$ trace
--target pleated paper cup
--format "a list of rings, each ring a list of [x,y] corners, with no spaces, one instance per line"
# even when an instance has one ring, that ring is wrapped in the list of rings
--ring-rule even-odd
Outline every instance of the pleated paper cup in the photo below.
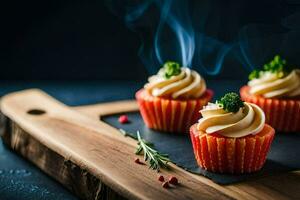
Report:
[[[251,135],[239,138],[230,138],[222,136],[218,134],[207,134],[203,132],[197,130],[197,124],[190,127],[190,135],[193,146],[195,157],[199,166],[204,169],[211,172],[220,173],[241,174],[254,172],[260,170],[263,166],[266,160],[267,155],[274,137],[275,133],[274,129],[270,126],[266,124],[261,132],[255,135]]]
[[[240,95],[243,100],[247,102],[253,103],[259,106],[265,112],[266,118],[266,123],[269,124],[279,132],[295,132],[300,131],[300,99],[276,99],[266,98],[257,95],[253,95],[249,93],[250,87],[248,86],[243,86],[240,90]]]
[[[212,99],[213,93],[211,90],[207,89],[205,93],[201,97],[197,99],[183,100],[176,100],[157,97],[152,96],[150,93],[143,89],[141,89],[136,93],[136,97],[142,117],[147,127],[165,132],[188,133],[189,127],[196,122],[200,117],[199,111]]]

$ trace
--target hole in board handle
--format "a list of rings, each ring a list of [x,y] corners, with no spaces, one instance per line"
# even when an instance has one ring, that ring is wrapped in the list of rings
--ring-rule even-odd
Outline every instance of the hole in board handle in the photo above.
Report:
[[[28,114],[33,115],[42,115],[46,113],[47,112],[41,109],[31,109],[27,111]]]

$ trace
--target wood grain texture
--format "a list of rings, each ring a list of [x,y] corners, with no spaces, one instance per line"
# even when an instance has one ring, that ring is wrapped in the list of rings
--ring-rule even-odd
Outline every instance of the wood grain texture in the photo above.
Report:
[[[166,176],[176,175],[179,179],[181,184],[176,188],[165,190],[157,180],[157,172],[149,170],[147,166],[134,163],[136,157],[134,153],[136,142],[129,138],[121,137],[118,130],[100,121],[98,115],[109,114],[110,106],[112,112],[124,112],[136,110],[135,102],[125,102],[102,105],[98,108],[103,112],[98,113],[97,107],[87,107],[88,113],[82,108],[71,109],[39,90],[26,90],[4,96],[1,100],[0,106],[2,114],[7,118],[6,129],[2,137],[6,144],[36,165],[42,170],[57,180],[81,198],[86,199],[120,199],[124,198],[131,199],[239,199],[248,197],[254,199],[251,195],[220,186],[203,177],[191,174],[176,166],[171,163],[171,170],[162,170],[161,173]]]
[[[186,171],[183,171],[195,181],[201,182],[214,188],[227,195],[237,199],[300,199],[300,172],[298,171],[280,174],[280,175],[264,177],[258,179],[230,185],[225,186],[221,186],[215,183],[204,177],[197,175],[192,174]],[[122,101],[110,103],[100,104],[88,106],[84,106],[74,107],[74,109],[91,117],[92,118],[97,119],[101,116],[112,114],[124,113],[129,112],[137,111],[138,107],[135,101]],[[134,143],[134,139],[128,138],[129,143]],[[114,108],[119,108],[117,109],[113,109],[109,112],[109,107]],[[179,167],[173,166],[177,169]]]

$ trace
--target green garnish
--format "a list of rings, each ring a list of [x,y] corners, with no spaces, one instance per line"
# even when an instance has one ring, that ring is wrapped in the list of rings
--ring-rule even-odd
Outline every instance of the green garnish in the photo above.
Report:
[[[234,113],[238,111],[241,107],[244,107],[244,103],[240,98],[238,94],[231,92],[232,93],[228,93],[224,96],[218,101],[217,102],[225,111],[230,112],[234,112]]]
[[[161,167],[164,168],[168,168],[168,162],[170,162],[170,161],[167,154],[162,154],[157,151],[154,149],[153,148],[154,145],[153,144],[148,142],[141,138],[139,131],[137,131],[138,146],[135,153],[138,155],[142,154],[143,152],[144,156],[144,160],[149,162],[149,166],[150,164],[149,168],[159,171],[160,166]]]
[[[160,166],[161,167],[164,168],[168,168],[168,164],[166,163],[170,162],[170,161],[167,154],[162,154],[157,151],[153,149],[154,144],[147,141],[141,138],[139,131],[137,131],[137,137],[133,136],[133,135],[128,133],[124,130],[123,129],[119,129],[120,132],[126,137],[130,137],[134,139],[138,140],[138,146],[136,150],[135,154],[139,155],[143,153],[144,153],[144,159],[146,162],[147,160],[150,165],[150,167],[151,169],[159,171]]]
[[[286,60],[282,59],[281,59],[279,55],[276,55],[273,60],[268,63],[264,65],[264,71],[268,71],[274,73],[276,73],[279,78],[283,77],[285,74],[285,70]]]
[[[119,129],[120,133],[121,132],[124,137],[130,137],[136,140],[138,140],[136,139],[138,138],[133,135],[128,133],[123,129]]]
[[[168,79],[173,76],[175,76],[181,73],[181,69],[179,63],[171,61],[166,62],[163,66],[164,70],[164,76],[167,80]]]
[[[260,77],[262,73],[269,72],[276,74],[278,78],[281,78],[288,74],[290,70],[286,65],[286,60],[282,59],[279,55],[276,55],[271,61],[263,66],[263,70],[254,70],[250,73],[249,78],[249,80],[252,80]]]
[[[254,70],[249,74],[249,78],[248,76],[249,80],[251,80],[256,79],[260,77],[260,71],[258,70]]]

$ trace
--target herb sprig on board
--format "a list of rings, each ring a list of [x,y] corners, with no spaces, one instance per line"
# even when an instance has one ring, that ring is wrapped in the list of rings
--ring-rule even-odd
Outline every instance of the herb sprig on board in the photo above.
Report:
[[[136,154],[139,155],[143,153],[144,155],[144,160],[148,162],[150,166],[148,167],[154,170],[159,170],[160,167],[164,168],[168,168],[168,162],[170,162],[170,159],[169,159],[167,154],[163,154],[154,149],[153,148],[154,145],[153,144],[148,142],[141,138],[139,131],[137,131],[138,145],[137,149],[136,150]]]
[[[149,163],[149,168],[159,171],[160,168],[168,168],[168,162],[170,162],[170,159],[169,159],[167,154],[163,154],[154,149],[154,144],[147,141],[141,138],[139,131],[137,131],[137,137],[133,136],[132,134],[128,134],[125,130],[121,129],[119,129],[122,134],[126,137],[128,136],[134,139],[138,140],[138,145],[135,154],[140,155],[144,154],[144,160]]]

